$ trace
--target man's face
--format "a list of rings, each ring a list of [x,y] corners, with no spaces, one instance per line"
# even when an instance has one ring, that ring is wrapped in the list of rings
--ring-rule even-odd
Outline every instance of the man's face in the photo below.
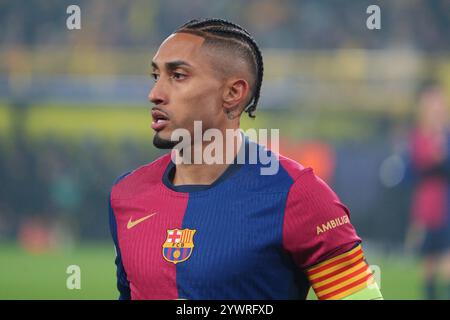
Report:
[[[447,112],[445,98],[443,93],[441,89],[436,87],[429,89],[423,93],[420,100],[419,119],[422,124],[429,128],[437,128],[441,126],[446,123],[447,119]]]
[[[177,33],[170,36],[162,43],[152,61],[153,75],[157,81],[149,94],[149,100],[155,105],[152,109],[152,127],[156,132],[154,140],[155,147],[170,148],[175,144],[169,142],[172,132],[178,128],[186,129],[193,135],[194,121],[202,121],[203,130],[211,128],[220,128],[223,116],[222,107],[222,92],[224,81],[213,71],[211,60],[202,48],[204,38],[195,35],[184,33]]]

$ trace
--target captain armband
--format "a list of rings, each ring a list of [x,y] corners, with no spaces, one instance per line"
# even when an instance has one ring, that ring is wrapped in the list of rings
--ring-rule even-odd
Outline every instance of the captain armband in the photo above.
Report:
[[[368,300],[383,299],[377,284],[374,279],[372,272],[365,260],[361,245],[359,245],[351,250],[342,254],[322,262],[307,269],[307,276],[319,300],[349,300],[353,299],[358,300]]]

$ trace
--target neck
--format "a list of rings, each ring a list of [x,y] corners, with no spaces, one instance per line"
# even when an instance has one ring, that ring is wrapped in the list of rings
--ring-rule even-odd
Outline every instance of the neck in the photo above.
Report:
[[[223,145],[216,147],[217,152],[221,151],[221,157],[213,157],[217,160],[214,164],[210,162],[204,157],[211,152],[205,152],[205,149],[209,147],[211,151],[211,144],[214,142],[199,142],[194,148],[194,144],[189,150],[182,150],[185,152],[190,152],[191,154],[192,163],[177,163],[175,174],[173,181],[173,185],[177,186],[182,185],[210,185],[222,175],[230,165],[230,160],[233,161],[236,157],[242,144],[242,137],[240,131],[236,131],[239,133],[230,137],[223,133],[223,137],[225,137]],[[199,161],[195,158],[194,151],[196,146],[201,151],[201,161]],[[231,154],[227,156],[227,152]],[[227,145],[229,150],[227,151]]]

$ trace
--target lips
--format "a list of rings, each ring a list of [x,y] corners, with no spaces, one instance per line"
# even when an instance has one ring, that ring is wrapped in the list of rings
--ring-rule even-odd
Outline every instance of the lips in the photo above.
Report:
[[[159,131],[163,129],[167,124],[169,122],[169,118],[165,113],[160,110],[156,109],[153,109],[151,112],[153,120],[151,126],[155,131]]]

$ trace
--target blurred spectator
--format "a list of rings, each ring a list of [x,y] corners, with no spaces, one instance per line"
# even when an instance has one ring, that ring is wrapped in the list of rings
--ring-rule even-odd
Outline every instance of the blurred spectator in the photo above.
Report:
[[[408,246],[416,245],[420,242],[420,249],[423,259],[423,280],[427,299],[436,299],[441,297],[438,293],[438,282],[440,275],[446,287],[445,299],[450,299],[450,208],[449,204],[450,188],[449,182],[450,156],[450,134],[447,121],[447,111],[442,90],[436,83],[427,83],[420,92],[418,103],[419,103],[415,126],[412,131],[410,138],[410,161],[415,183],[411,206],[411,223],[407,241]]]

